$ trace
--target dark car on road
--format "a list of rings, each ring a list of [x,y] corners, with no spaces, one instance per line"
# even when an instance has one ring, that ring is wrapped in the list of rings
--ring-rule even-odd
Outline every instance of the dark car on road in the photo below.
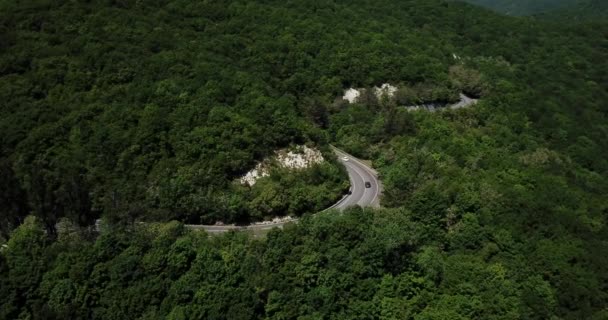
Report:
[[[367,188],[371,188],[371,183],[368,181],[365,182],[365,187]]]

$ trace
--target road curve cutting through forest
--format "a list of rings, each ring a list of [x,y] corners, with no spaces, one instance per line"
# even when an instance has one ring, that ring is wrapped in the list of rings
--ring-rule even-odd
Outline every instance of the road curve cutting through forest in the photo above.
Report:
[[[339,149],[332,147],[340,162],[344,165],[347,170],[351,186],[348,194],[335,204],[324,211],[332,209],[341,210],[354,206],[369,207],[380,207],[379,198],[382,191],[382,186],[378,178],[377,172],[372,168],[359,159]],[[198,225],[188,224],[186,227],[193,230],[204,230],[209,233],[221,233],[236,230],[234,231],[244,230],[259,231],[268,230],[276,227],[281,228],[286,224],[295,222],[299,219],[291,219],[287,218],[276,222],[262,222],[244,226],[228,225]]]
[[[436,103],[426,103],[426,104],[406,106],[405,109],[410,111],[419,110],[424,110],[428,111],[433,112],[450,109],[456,109],[465,108],[477,104],[479,100],[468,96],[463,93],[460,93],[458,102],[452,104],[444,105]]]

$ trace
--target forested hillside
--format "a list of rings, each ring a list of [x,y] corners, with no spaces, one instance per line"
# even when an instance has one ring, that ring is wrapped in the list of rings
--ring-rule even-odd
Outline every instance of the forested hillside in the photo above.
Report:
[[[608,17],[608,2],[604,0],[536,0],[532,1],[528,0],[461,0],[469,3],[485,7],[504,14],[515,16],[535,16],[541,18],[559,20],[571,20],[575,21],[580,20],[599,19]]]
[[[567,20],[570,21],[579,21],[600,20],[608,18],[608,2],[601,0],[580,0],[574,5],[557,10],[548,12],[544,14],[539,15],[539,17],[561,21]]]
[[[0,319],[608,319],[608,38],[608,22],[600,20],[572,24],[510,17],[454,1],[433,0],[377,1],[194,1],[180,0],[52,1],[0,1]],[[330,154],[329,143],[372,162],[383,180],[382,210],[360,209],[309,215],[337,200],[346,177]],[[330,161],[298,174],[281,171],[252,190],[238,183],[240,177],[276,150],[302,144],[318,147]],[[217,236],[185,229],[183,222],[245,222],[282,214],[305,214],[302,221],[256,239],[243,231]],[[413,101],[450,101],[461,92],[480,97],[478,105],[433,113],[403,108]],[[366,95],[352,105],[340,99],[345,88],[367,88],[389,82],[402,88],[393,100]],[[97,232],[91,226],[99,216],[105,219]]]
[[[463,0],[465,1],[474,4],[489,8],[498,12],[509,15],[518,16],[530,15],[562,9],[574,6],[582,0]]]

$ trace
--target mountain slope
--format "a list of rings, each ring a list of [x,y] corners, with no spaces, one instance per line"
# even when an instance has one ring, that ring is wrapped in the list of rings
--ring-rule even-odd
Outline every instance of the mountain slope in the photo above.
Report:
[[[3,1],[0,13],[0,311],[0,319],[516,319],[607,319],[608,298],[608,85],[607,21],[576,24],[510,17],[468,4],[436,0],[330,0],[256,1],[124,0],[90,1]],[[279,170],[255,183],[257,190],[238,183],[239,178],[276,149],[301,144],[323,148],[331,144],[371,162],[383,181],[382,208],[305,215],[299,222],[256,239],[246,233],[229,233],[215,237],[185,229],[184,222],[236,222],[272,216],[315,211],[344,181],[337,166],[317,166],[301,175]],[[479,103],[469,108],[431,113],[405,109],[411,100],[441,101],[465,91],[480,95]],[[402,89],[393,100],[363,94],[359,103],[347,104],[340,98],[347,87],[368,88],[388,82]],[[90,223],[102,215],[104,223],[95,229]]]
[[[478,5],[483,6],[504,14],[517,16],[530,15],[556,10],[576,5],[579,0],[536,0],[532,1],[526,0],[464,0],[467,2]]]
[[[574,5],[573,5],[539,15],[539,17],[556,20],[565,21],[563,20],[576,21],[582,21],[599,20],[608,18],[608,2],[601,0],[581,0]]]

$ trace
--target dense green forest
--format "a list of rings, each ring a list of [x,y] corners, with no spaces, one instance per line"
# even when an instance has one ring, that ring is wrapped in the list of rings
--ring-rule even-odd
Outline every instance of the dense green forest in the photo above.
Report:
[[[459,2],[438,0],[374,1],[214,1],[158,0],[58,1],[0,1],[0,319],[607,319],[608,311],[608,21],[597,20],[563,23],[505,16]],[[361,209],[307,215],[332,203],[342,189],[346,174],[331,157],[330,143],[373,162],[384,184],[381,210]],[[316,145],[330,162],[296,174],[280,171],[251,190],[234,182],[275,150],[298,144]],[[250,221],[278,214],[305,214],[302,221],[256,239],[244,231],[215,236],[185,229],[183,222]],[[482,98],[475,107],[433,113],[407,110],[402,106],[423,101],[452,101],[460,91]],[[388,82],[401,88],[394,100],[368,95],[351,105],[338,98],[346,87],[371,87]],[[106,218],[99,232],[90,226],[99,217]]]
[[[361,19],[369,28],[351,26],[351,16],[365,13],[332,3],[318,8],[299,3],[286,7],[270,4],[174,2],[142,5],[131,1],[106,4],[44,1],[29,4],[3,3],[2,15],[4,34],[1,68],[3,116],[0,125],[2,136],[2,208],[4,212],[0,230],[5,233],[20,223],[29,212],[38,215],[52,234],[58,219],[65,217],[87,226],[102,215],[111,220],[178,220],[191,223],[240,222],[259,218],[288,207],[297,215],[328,206],[338,197],[344,175],[334,168],[320,170],[324,176],[290,181],[302,192],[286,194],[280,184],[265,184],[265,190],[245,190],[233,182],[276,148],[305,143],[318,144],[327,152],[328,103],[341,93],[344,85],[372,85],[381,81],[406,82],[431,99],[448,100],[457,92],[449,73],[453,52],[461,50],[442,39],[427,39],[439,31],[431,30],[402,37],[400,29],[425,24],[424,17],[419,22],[394,20],[393,32],[382,32],[373,20]],[[261,194],[275,194],[275,202],[290,202],[287,206],[274,206],[264,212],[250,206]],[[298,204],[300,196],[319,199],[313,203]],[[427,4],[411,8],[412,14],[426,10]],[[467,10],[454,4],[454,14]],[[373,41],[371,46],[361,47],[360,41]],[[326,32],[325,24],[334,26],[333,32]]]

